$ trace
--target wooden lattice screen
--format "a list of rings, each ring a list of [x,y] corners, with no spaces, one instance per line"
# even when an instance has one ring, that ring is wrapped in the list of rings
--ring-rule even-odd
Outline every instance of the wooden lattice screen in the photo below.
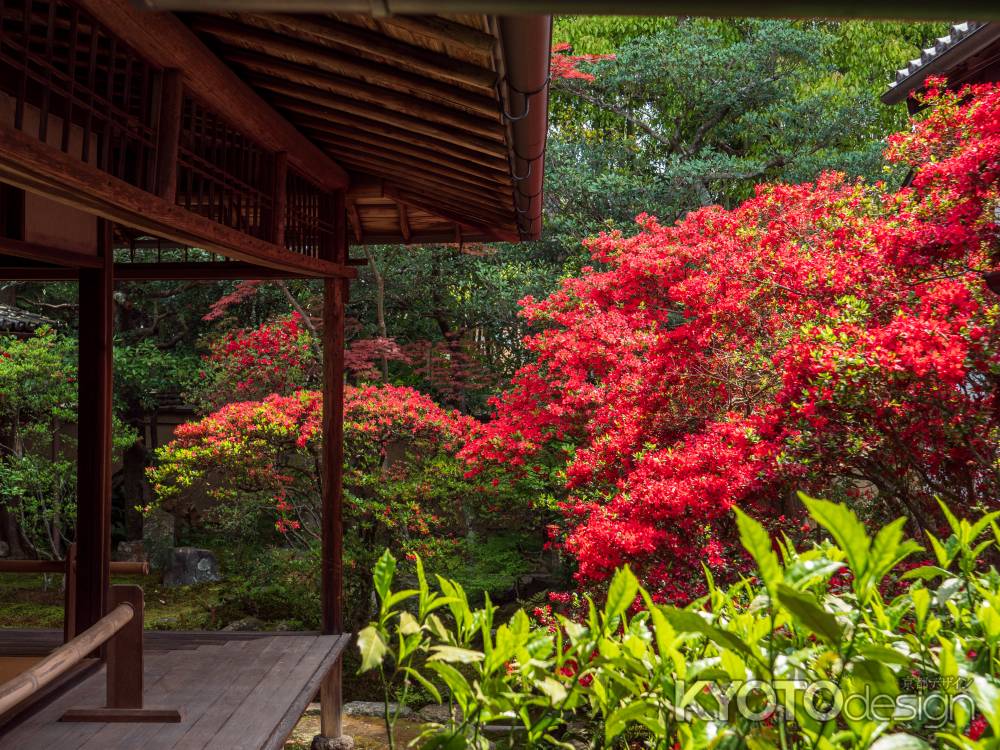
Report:
[[[287,179],[287,204],[286,213],[285,244],[292,251],[315,257],[323,257],[328,248],[332,247],[337,230],[330,196],[301,175],[290,170]]]
[[[272,211],[274,157],[227,124],[209,109],[192,97],[184,96],[178,160],[177,203],[194,212],[255,237],[269,240],[273,220]]]
[[[135,51],[112,35],[72,3],[19,0],[0,0],[0,115],[8,124],[140,188],[150,189],[155,163],[155,116],[157,71],[138,57]]]

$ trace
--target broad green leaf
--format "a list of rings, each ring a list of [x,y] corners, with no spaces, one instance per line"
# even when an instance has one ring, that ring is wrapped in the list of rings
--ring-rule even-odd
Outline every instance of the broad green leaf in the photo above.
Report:
[[[567,690],[559,681],[547,675],[545,678],[535,684],[541,692],[548,696],[552,704],[559,704],[567,698]]]
[[[380,665],[388,649],[378,631],[374,626],[370,625],[358,633],[357,645],[361,656],[361,665],[359,671],[364,672],[372,669]]]
[[[640,716],[654,709],[651,705],[640,699],[626,704],[612,712],[608,717],[605,723],[605,742],[609,744],[613,740],[620,736],[630,723],[637,721]]]
[[[883,646],[875,645],[864,645],[857,650],[859,654],[869,659],[878,661],[885,664],[894,664],[909,667],[912,663],[912,658],[906,654],[894,649]]]
[[[442,702],[442,698],[438,689],[435,685],[418,671],[411,667],[403,667],[403,671],[410,677],[414,679],[426,689],[430,695],[434,697],[435,701],[440,704]]]
[[[806,506],[814,520],[826,529],[847,556],[849,566],[856,576],[862,575],[866,570],[868,559],[868,552],[871,541],[866,532],[864,526],[853,512],[844,505],[810,497],[800,492],[799,497]]]
[[[955,537],[959,539],[960,543],[965,544],[971,543],[972,539],[963,538],[963,526],[961,522],[952,512],[946,503],[939,498],[936,499]]]
[[[1000,511],[995,511],[985,515],[971,527],[970,538],[970,542],[973,542],[982,534],[986,527],[992,525],[995,519],[1000,515]]]
[[[412,635],[420,632],[421,628],[415,617],[409,612],[404,611],[400,613],[398,631],[404,635]]]
[[[969,690],[977,706],[990,725],[995,735],[1000,733],[1000,689],[992,678],[982,675],[974,675]]]
[[[751,518],[737,508],[734,508],[741,541],[744,547],[751,555],[757,564],[760,575],[768,591],[773,595],[777,586],[782,579],[782,570],[774,552],[771,539],[764,527],[757,521]]]
[[[427,668],[435,672],[447,686],[453,698],[463,705],[465,701],[470,695],[470,687],[468,682],[464,676],[455,668],[449,664],[439,661],[428,661]]]
[[[707,636],[721,646],[727,646],[733,650],[760,661],[756,653],[736,635],[713,625],[708,622],[700,615],[694,611],[684,610],[669,606],[662,606],[662,611],[670,623],[676,630],[697,633]]]
[[[782,605],[791,612],[793,616],[814,633],[822,638],[830,644],[835,646],[839,645],[844,631],[834,615],[828,612],[809,594],[795,590],[785,584],[780,584],[778,588],[778,597]]]
[[[926,536],[930,542],[936,558],[941,568],[949,568],[952,559],[946,548],[934,535],[929,532],[926,532]]]
[[[897,555],[903,536],[903,527],[906,522],[906,517],[900,517],[881,528],[875,537],[870,548],[867,576],[868,585],[877,585],[886,574],[896,563]]]
[[[483,652],[453,646],[437,645],[430,648],[434,653],[428,659],[428,661],[441,661],[453,663],[475,663],[483,660],[484,656]]]
[[[930,580],[939,576],[950,576],[951,572],[944,568],[936,566],[932,566],[928,565],[915,568],[905,572],[900,578],[903,580],[911,580],[915,579]]]
[[[632,604],[637,596],[639,587],[638,582],[629,567],[625,566],[616,572],[609,587],[604,613],[606,622],[623,614]]]
[[[374,587],[378,595],[381,602],[385,603],[393,581],[397,563],[396,559],[387,548],[374,566],[373,577]]]
[[[860,659],[854,661],[851,666],[854,676],[873,688],[876,693],[896,697],[899,693],[898,685],[892,671],[881,662],[869,659]]]

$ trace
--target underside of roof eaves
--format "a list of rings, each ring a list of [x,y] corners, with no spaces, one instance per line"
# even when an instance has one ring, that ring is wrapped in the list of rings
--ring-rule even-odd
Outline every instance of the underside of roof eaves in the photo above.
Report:
[[[525,222],[526,210],[518,205],[518,177],[511,168],[516,150],[509,116],[505,117],[504,47],[496,18],[479,15],[385,17],[342,14],[309,15],[241,13],[207,14],[183,14],[181,18],[225,62],[279,112],[352,175],[348,204],[354,243],[489,241],[525,239],[535,233]]]

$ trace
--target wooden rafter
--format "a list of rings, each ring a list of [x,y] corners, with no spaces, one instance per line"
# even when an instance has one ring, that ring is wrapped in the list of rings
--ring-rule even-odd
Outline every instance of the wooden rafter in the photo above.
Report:
[[[406,190],[418,195],[425,195],[434,194],[436,204],[439,201],[453,206],[458,204],[471,216],[478,215],[483,223],[498,222],[497,226],[503,226],[511,222],[505,218],[498,217],[496,204],[470,195],[452,186],[445,186],[420,177],[413,177],[403,174],[394,175],[382,175],[385,185],[392,185],[399,189]],[[391,197],[386,193],[383,189],[383,197]]]
[[[331,49],[253,27],[235,23],[228,19],[215,16],[196,16],[191,25],[198,32],[209,35],[228,45],[280,58],[351,79],[368,82],[378,88],[420,98],[440,106],[499,122],[499,116],[495,98],[470,92],[385,65],[338,53]]]
[[[382,27],[401,30],[420,38],[440,43],[449,47],[460,48],[473,54],[488,58],[494,55],[497,43],[492,35],[451,20],[437,16],[422,16],[395,15],[377,19],[377,23]]]
[[[237,17],[239,22],[264,29],[280,31],[317,44],[328,46],[385,64],[397,66],[402,69],[440,81],[457,84],[488,94],[493,91],[497,81],[497,73],[491,68],[483,67],[418,46],[400,41],[384,34],[375,33],[364,28],[343,23],[328,16],[242,13]],[[224,14],[233,19],[235,14]]]
[[[445,186],[461,187],[473,193],[484,197],[490,195],[512,201],[509,183],[505,185],[499,181],[495,182],[455,172],[442,173],[433,162],[425,161],[417,157],[385,152],[372,154],[371,150],[343,142],[338,145],[337,151],[341,160],[347,165],[372,164],[380,169],[382,173],[409,173],[429,182],[441,183]]]
[[[362,120],[356,117],[323,115],[313,116],[297,112],[291,118],[302,129],[316,132],[349,137],[354,134],[363,134],[369,137],[379,137],[382,142],[397,144],[408,147],[413,146],[421,150],[430,149],[437,153],[445,153],[458,159],[496,171],[500,171],[509,175],[509,161],[495,153],[498,149],[496,144],[490,144],[486,152],[473,150],[456,141],[449,141],[417,136],[403,129],[387,125],[374,120]]]
[[[506,241],[517,241],[517,232],[508,233],[475,223],[465,216],[460,215],[439,207],[435,207],[425,199],[407,192],[399,190],[391,185],[386,184],[385,189],[386,195],[398,203],[413,207],[440,216],[453,222],[459,227],[466,227],[478,234]]]
[[[277,60],[255,52],[226,50],[226,60],[250,70],[248,78],[255,86],[280,94],[296,97],[326,107],[379,118],[394,114],[448,127],[454,131],[502,142],[505,134],[499,120],[473,116],[465,112],[443,108],[432,103],[360,81],[355,81],[332,72],[317,71],[306,66]],[[494,112],[500,114],[494,101]],[[385,120],[392,123],[394,118]]]
[[[481,182],[489,182],[510,188],[511,180],[509,170],[503,166],[489,166],[468,162],[459,157],[455,157],[445,152],[429,150],[404,144],[360,131],[333,127],[318,127],[308,129],[313,141],[330,145],[332,152],[337,153],[341,146],[369,152],[374,145],[374,152],[414,158],[437,166],[440,171],[456,172],[474,178]]]

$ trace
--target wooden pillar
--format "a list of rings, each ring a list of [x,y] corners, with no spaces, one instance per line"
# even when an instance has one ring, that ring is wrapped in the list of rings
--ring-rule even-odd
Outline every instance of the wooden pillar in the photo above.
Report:
[[[135,614],[128,624],[108,643],[107,654],[107,665],[106,704],[108,708],[121,709],[143,709],[143,683],[144,671],[143,648],[144,600],[142,587],[133,585],[117,585],[110,588],[108,612],[124,602],[132,606]]]
[[[110,557],[112,388],[113,272],[110,222],[98,220],[98,250],[104,260],[104,268],[84,268],[80,270],[79,293],[78,451],[77,526],[76,530],[77,558],[74,626],[76,632],[82,632],[104,616],[110,582]]]
[[[343,482],[344,360],[345,336],[344,332],[345,312],[349,291],[347,279],[326,278],[324,282],[323,335],[324,378],[323,393],[323,466],[322,551],[322,589],[323,633],[342,633],[344,629],[343,606]],[[347,226],[344,195],[341,191],[330,198],[323,208],[328,220],[335,228],[330,241],[322,243],[320,256],[343,263],[347,257]]]
[[[163,71],[161,79],[156,151],[155,192],[157,196],[173,203],[176,197],[179,145],[179,140],[182,122],[183,98],[184,90],[180,72],[173,69]]]
[[[328,738],[339,738],[342,734],[342,657],[335,662],[321,684],[320,698],[321,710],[320,716],[321,720],[320,729],[321,735]]]

